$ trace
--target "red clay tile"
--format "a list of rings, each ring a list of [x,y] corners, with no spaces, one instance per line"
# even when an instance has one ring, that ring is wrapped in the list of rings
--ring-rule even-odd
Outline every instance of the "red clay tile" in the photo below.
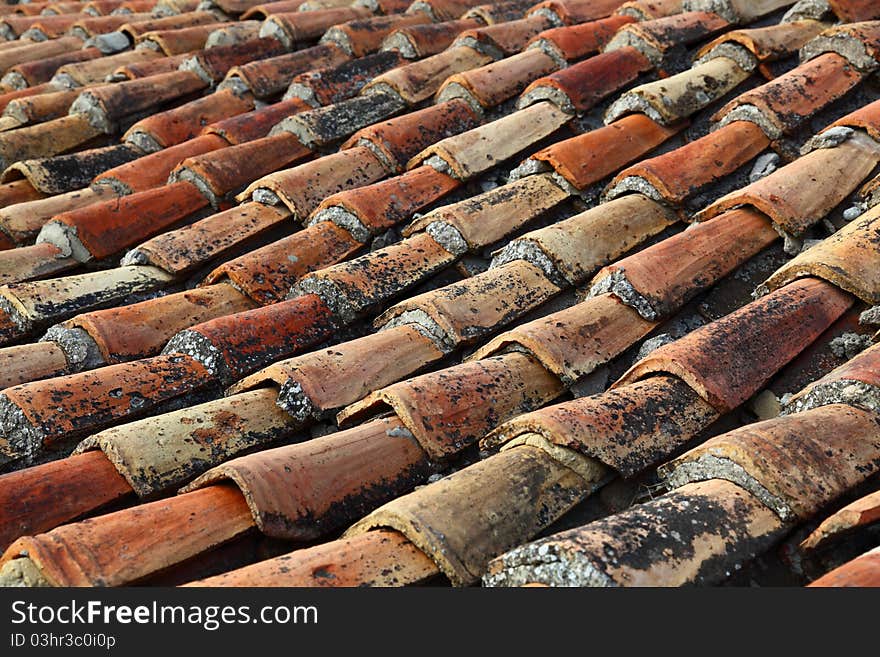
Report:
[[[95,431],[123,418],[155,413],[163,403],[197,390],[213,382],[211,375],[202,365],[190,357],[178,354],[169,354],[135,362],[114,365],[89,372],[78,373],[12,387],[3,391],[3,400],[20,411],[21,417],[15,431],[9,430],[10,442],[21,457],[27,457],[69,442],[75,438]]]
[[[358,587],[386,587],[420,583],[436,575],[437,569],[432,560],[399,533],[379,530],[302,549],[291,553],[185,585],[190,586],[230,587],[249,586]]]
[[[481,4],[482,0],[418,0],[412,10],[425,11],[436,21],[449,21],[462,17],[468,10]]]
[[[561,57],[566,60],[573,61],[598,52],[607,44],[619,28],[635,21],[633,17],[625,15],[616,15],[604,19],[566,26],[547,29],[530,40],[531,47],[546,47],[541,44],[551,44]]]
[[[19,247],[0,252],[0,285],[25,281],[57,275],[74,268],[78,265],[74,259],[64,256],[59,248],[50,244],[38,244],[30,246]]]
[[[875,549],[858,557],[827,573],[811,583],[808,587],[832,587],[836,588],[845,587],[880,587],[880,550]]]
[[[240,20],[255,19],[263,20],[273,13],[278,12],[290,12],[297,11],[301,5],[309,0],[281,0],[277,2],[255,3],[248,5],[239,18]]]
[[[228,24],[224,27],[215,29],[209,36],[205,45],[205,49],[212,49],[216,47],[240,44],[259,37],[261,22],[256,20],[247,20]]]
[[[132,23],[152,18],[150,13],[142,13],[140,14],[124,14],[96,17],[81,18],[74,23],[70,28],[68,32],[73,36],[77,36],[85,40],[90,37],[115,31],[126,23]]]
[[[172,179],[193,182],[217,207],[226,195],[237,193],[246,185],[254,179],[295,163],[308,157],[312,154],[311,150],[302,145],[296,137],[289,133],[280,133],[273,136],[262,138],[188,158],[179,164],[172,174]]]
[[[45,341],[4,348],[0,351],[0,390],[31,381],[60,375],[65,373],[68,368],[68,362],[64,353],[58,345],[53,342]]]
[[[760,62],[774,61],[789,56],[828,26],[820,22],[812,20],[803,20],[786,23],[781,23],[764,27],[728,31],[700,49],[697,56],[702,57],[708,54],[720,44],[737,44],[743,47],[749,52]]]
[[[728,315],[652,352],[627,371],[613,386],[619,387],[659,372],[672,374],[681,378],[720,412],[728,412],[760,390],[773,374],[814,340],[852,304],[852,298],[828,283],[814,279],[797,281],[755,301]]]
[[[597,472],[582,476],[570,468],[571,460],[565,465],[539,447],[526,445],[494,455],[413,492],[389,502],[355,524],[346,532],[345,537],[380,528],[396,529],[432,558],[453,585],[459,586],[477,583],[490,559],[536,535],[589,494],[599,476]]]
[[[365,89],[388,87],[399,95],[408,104],[415,105],[429,99],[450,75],[482,66],[491,62],[492,58],[468,47],[457,46],[416,62],[410,63],[377,76]]]
[[[880,101],[876,101],[866,105],[847,115],[839,119],[822,131],[822,133],[834,127],[841,126],[865,130],[875,141],[880,142]]]
[[[267,450],[233,460],[210,471],[195,481],[189,489],[230,479],[241,489],[260,530],[268,536],[290,540],[306,540],[316,538],[345,525],[381,503],[405,492],[424,480],[430,470],[424,453],[396,418],[378,420],[351,429],[294,445]]]
[[[310,226],[287,237],[238,257],[218,267],[206,278],[206,282],[218,282],[227,277],[251,298],[262,304],[275,303],[285,298],[291,287],[298,279],[308,273],[342,261],[362,248],[362,244],[353,238],[350,232],[337,226],[331,222],[324,221]]]
[[[457,99],[440,103],[361,129],[349,138],[340,148],[345,149],[370,144],[373,151],[380,155],[383,162],[390,170],[402,171],[408,162],[423,149],[438,141],[476,127],[479,123],[479,118],[466,102]]]
[[[163,296],[129,305],[81,314],[64,323],[64,327],[84,329],[97,345],[106,363],[114,364],[156,355],[176,333],[198,323],[251,309],[255,306],[249,299],[228,285],[213,285]]]
[[[400,321],[401,316],[423,314],[428,317],[435,331],[439,330],[444,346],[451,349],[467,343],[472,343],[503,327],[549,299],[559,292],[560,288],[549,280],[540,268],[523,260],[515,260],[460,281],[410,298],[393,306],[380,315],[374,324],[378,328],[390,322],[394,324]]]
[[[675,213],[658,203],[639,194],[625,196],[603,204],[546,227],[529,232],[515,240],[498,254],[498,260],[505,261],[518,257],[518,251],[524,246],[536,246],[544,256],[550,260],[560,274],[572,285],[581,285],[599,267],[613,261],[676,221]]]
[[[625,47],[613,51],[602,53],[537,80],[530,84],[520,98],[520,107],[547,99],[556,104],[562,109],[569,112],[585,112],[601,100],[634,80],[642,73],[652,68],[650,61],[633,48]]]
[[[314,41],[323,35],[326,30],[335,25],[360,18],[367,18],[371,16],[371,11],[364,7],[347,6],[306,12],[298,12],[284,13],[275,11],[266,18],[261,34],[277,38],[291,48]]]
[[[828,3],[834,12],[841,20],[845,22],[866,21],[880,18],[880,8],[871,0],[828,0]]]
[[[566,25],[571,25],[584,23],[609,16],[623,4],[622,0],[547,0],[532,6],[529,14],[540,10],[547,10],[556,16]]]
[[[786,402],[786,412],[798,412],[830,403],[845,403],[868,410],[874,410],[875,396],[874,388],[880,387],[880,358],[878,358],[878,347],[874,345],[812,382]]]
[[[72,103],[83,90],[77,89],[75,90],[65,90],[43,93],[13,100],[6,105],[3,116],[11,116],[20,121],[22,125],[38,123],[46,121],[66,115]]]
[[[553,25],[546,16],[534,15],[529,17],[507,22],[467,30],[460,33],[455,42],[463,45],[477,44],[477,49],[495,53],[502,57],[517,53],[523,49],[531,38]]]
[[[642,114],[633,114],[622,118],[606,126],[566,140],[559,141],[531,156],[532,159],[548,163],[561,176],[579,190],[584,190],[589,186],[598,182],[616,171],[622,166],[646,154],[684,128],[683,124],[670,127],[662,126]]]
[[[3,510],[0,534],[0,549],[4,550],[19,537],[47,531],[84,513],[121,499],[131,493],[131,488],[110,463],[101,453],[91,452],[0,476],[0,506]],[[90,501],[89,508],[83,510],[81,502],[84,498]]]
[[[320,44],[295,52],[252,62],[231,68],[227,75],[227,83],[234,77],[244,83],[245,87],[260,99],[268,98],[284,91],[296,75],[312,69],[337,65],[348,59],[348,55],[334,44]]]
[[[233,23],[217,23],[180,28],[149,31],[138,36],[136,42],[138,47],[154,48],[168,56],[190,53],[205,48],[206,41],[212,32],[218,28],[228,26]]]
[[[237,197],[239,201],[248,200],[253,193],[259,195],[262,190],[268,190],[293,212],[297,220],[304,221],[323,199],[331,194],[369,184],[385,177],[388,172],[376,155],[366,147],[360,146],[328,155],[306,163],[264,177],[254,182],[241,194]]]
[[[799,66],[758,88],[745,92],[729,103],[713,116],[713,121],[746,119],[755,121],[771,139],[777,139],[783,134],[793,130],[808,117],[845,94],[862,80],[862,75],[848,64],[847,60],[834,53],[826,53]]]
[[[93,0],[82,5],[82,13],[92,13],[95,15],[109,15],[115,10],[120,8],[124,5],[131,7],[133,12],[144,11],[149,11],[156,5],[156,0],[137,0],[127,3],[120,0]]]
[[[108,186],[100,186],[96,189],[83,189],[35,200],[22,202],[0,209],[0,235],[8,235],[14,243],[24,245],[32,242],[44,224],[56,214],[76,209],[103,199],[116,196],[115,192]]]
[[[462,17],[469,18],[478,18],[488,25],[496,24],[513,21],[524,17],[526,12],[535,4],[529,0],[506,0],[501,2],[485,4],[474,7],[462,15]]]
[[[0,208],[6,208],[21,203],[43,198],[45,195],[37,190],[28,180],[16,180],[11,182],[0,184]]]
[[[295,113],[307,110],[311,107],[300,98],[291,98],[233,117],[216,122],[204,128],[203,133],[212,133],[220,136],[233,145],[239,144],[261,138],[266,136],[273,127],[284,118]]]
[[[431,458],[437,460],[447,458],[474,444],[490,430],[507,419],[533,409],[558,396],[563,389],[559,381],[529,356],[516,352],[486,359],[464,363],[436,372],[425,374],[377,391],[341,412],[338,417],[341,424],[350,424],[365,416],[392,409]]]
[[[559,69],[556,61],[539,49],[529,49],[523,52],[466,72],[449,76],[438,92],[437,99],[443,101],[459,97],[481,109],[489,109],[522,92],[528,84]]]
[[[457,180],[428,166],[421,166],[389,179],[352,190],[348,190],[327,197],[318,207],[313,214],[313,221],[320,220],[325,216],[332,221],[334,212],[323,216],[322,211],[334,208],[340,208],[354,216],[367,231],[369,235],[374,236],[408,219],[416,212],[436,201],[460,185]]]
[[[617,9],[617,14],[632,17],[637,20],[647,20],[654,19],[681,13],[683,2],[682,0],[634,0],[623,4]]]
[[[409,59],[419,59],[437,54],[449,47],[458,35],[463,30],[479,27],[482,23],[475,19],[456,19],[437,23],[416,25],[399,28],[386,37],[382,45],[382,50],[397,50],[405,57]]]
[[[498,241],[565,200],[569,196],[547,176],[538,175],[523,178],[456,203],[442,206],[419,218],[404,229],[404,235],[412,235],[424,230],[435,221],[454,227],[472,250],[478,250]]]
[[[673,377],[657,376],[600,394],[564,402],[522,415],[498,427],[480,443],[483,448],[496,448],[526,434],[537,434],[556,445],[570,449],[612,468],[625,477],[630,477],[660,463],[695,438],[719,416],[718,412],[700,397],[682,381]]]
[[[856,134],[835,148],[818,148],[754,183],[728,194],[710,205],[696,216],[696,220],[703,220],[738,206],[752,206],[767,215],[781,228],[794,235],[799,235],[821,219],[846,198],[874,168],[880,159],[880,151],[876,142],[863,135]]]
[[[4,554],[3,561],[14,560],[24,553],[38,567],[44,579],[52,586],[116,586],[131,583],[199,555],[242,535],[254,526],[244,497],[232,486],[215,486],[186,496],[154,502],[80,522],[62,526],[47,533],[19,539]],[[132,554],[138,555],[137,559],[127,558]]]
[[[713,438],[661,467],[658,472],[673,487],[704,479],[719,477],[729,478],[758,497],[784,520],[807,520],[821,508],[842,495],[871,475],[880,464],[880,437],[877,414],[844,405],[834,404],[749,425]]]
[[[238,382],[229,392],[238,392],[252,388],[262,388],[268,381],[280,387],[277,403],[299,420],[322,419],[331,413],[356,402],[371,392],[401,380],[413,374],[429,363],[439,360],[443,355],[432,340],[410,324],[384,330],[335,345],[331,348],[311,352],[278,362]]]
[[[163,56],[151,50],[136,50],[131,53],[146,52],[159,56],[143,61],[137,61],[121,65],[113,65],[107,77],[116,81],[137,79],[178,70],[179,66],[191,56],[187,53],[182,54],[171,57]]]
[[[810,249],[804,251],[775,272],[767,281],[769,289],[775,289],[803,276],[811,276],[825,280],[873,305],[880,304],[880,272],[877,267],[878,252],[877,243],[878,228],[880,224],[880,206],[876,206],[865,214],[852,221],[835,233]]]
[[[659,194],[662,199],[672,204],[680,204],[697,190],[718,180],[742,167],[770,145],[770,141],[759,127],[747,121],[736,121],[668,153],[642,161],[620,172],[610,184],[609,190],[628,178],[638,178],[648,182]]]
[[[28,97],[36,94],[45,93],[57,90],[57,88],[47,82],[36,86],[7,92],[0,95],[0,111],[4,110],[8,103],[15,99],[20,98]]]
[[[4,77],[14,75],[26,87],[33,87],[48,82],[55,73],[58,68],[66,64],[91,60],[103,56],[97,48],[85,48],[81,50],[76,50],[37,60],[16,65],[8,69]]]
[[[696,11],[690,11],[648,21],[635,23],[622,27],[606,46],[606,52],[625,47],[635,47],[656,66],[662,66],[665,53],[675,48],[700,41],[728,27],[729,22],[715,13]]]
[[[206,134],[137,159],[104,172],[96,177],[93,181],[95,185],[108,185],[122,193],[131,193],[149,190],[165,184],[172,170],[187,158],[226,147],[228,143],[222,138],[213,134]]]
[[[845,506],[824,520],[799,546],[801,551],[809,551],[825,545],[836,539],[844,538],[855,530],[872,524],[880,520],[880,491],[875,491]]]
[[[5,16],[0,23],[5,33],[20,37],[30,30],[40,32],[42,37],[49,40],[57,40],[81,17],[77,14],[64,14],[66,15],[46,16],[42,15],[36,16]]]
[[[61,194],[85,188],[96,176],[111,168],[133,160],[142,155],[140,150],[129,144],[115,144],[109,146],[79,151],[66,155],[61,155],[45,158],[19,161],[8,168],[2,173],[2,181],[11,181],[24,177],[38,190],[47,194]]]
[[[848,60],[851,65],[863,72],[870,73],[880,65],[880,21],[840,25],[825,30],[817,37],[804,46],[801,51],[801,59],[805,61],[827,52],[835,52]]]
[[[219,22],[217,16],[210,12],[201,11],[167,16],[161,16],[149,21],[138,22],[123,26],[120,30],[128,36],[132,42],[137,41],[138,37],[149,32],[161,30],[174,30],[215,23]]]
[[[239,97],[229,90],[216,92],[169,110],[155,114],[135,123],[122,138],[135,143],[143,139],[151,148],[145,149],[150,151],[157,150],[182,143],[199,135],[206,124],[214,123],[228,117],[239,115],[254,109],[253,101]]]
[[[572,385],[598,367],[621,353],[652,330],[656,324],[643,319],[634,311],[611,295],[601,295],[557,312],[521,325],[498,336],[477,350],[471,358],[482,359],[517,347],[531,354],[547,369],[567,385]]]
[[[170,273],[181,275],[208,264],[214,259],[287,221],[290,215],[286,210],[251,202],[230,208],[178,229],[162,233],[137,246],[135,250],[138,256]]]
[[[183,65],[184,69],[194,71],[207,82],[212,84],[220,82],[233,67],[252,61],[280,55],[287,51],[276,39],[258,38],[253,38],[241,42],[211,47],[196,53]]]
[[[84,115],[69,115],[47,121],[36,125],[23,127],[16,130],[0,133],[0,168],[5,168],[16,161],[28,159],[47,157],[67,152],[85,144],[102,134],[102,131],[94,127]],[[19,200],[30,200],[25,197]]]
[[[82,86],[101,83],[119,67],[162,61],[166,59],[161,53],[147,49],[137,49],[98,58],[93,60],[64,65],[57,70],[53,79],[68,87]]]
[[[355,57],[362,57],[371,53],[378,51],[385,37],[398,28],[414,25],[429,23],[430,19],[424,13],[414,13],[410,14],[397,14],[386,16],[374,16],[367,18],[361,18],[338,24],[331,27],[325,32],[322,41],[336,44],[346,52]]]
[[[646,303],[651,310],[642,310],[643,316],[666,318],[697,294],[730,273],[778,239],[778,235],[764,215],[748,210],[734,210],[660,242],[603,268],[593,280],[593,285],[603,289],[602,280],[620,277],[640,296],[640,303]]]
[[[171,353],[197,341],[194,349],[200,352],[210,344],[210,358],[223,362],[216,362],[216,374],[228,384],[282,357],[288,357],[298,351],[327,339],[335,329],[335,321],[329,308],[317,295],[309,294],[287,301],[256,308],[232,315],[219,317],[191,327],[171,341],[165,351]]]
[[[340,102],[355,95],[375,76],[401,65],[406,61],[396,52],[382,52],[345,62],[336,66],[309,71],[296,76],[291,82],[285,95],[286,98],[301,98],[314,107],[330,105]]]

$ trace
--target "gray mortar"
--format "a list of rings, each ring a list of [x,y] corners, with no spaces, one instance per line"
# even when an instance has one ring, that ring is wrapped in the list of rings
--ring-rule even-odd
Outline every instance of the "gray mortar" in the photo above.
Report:
[[[56,73],[50,81],[50,84],[59,89],[57,90],[71,90],[82,86],[77,82],[67,73]]]
[[[824,53],[831,52],[838,54],[847,60],[850,64],[863,73],[870,73],[878,68],[878,63],[868,52],[864,42],[845,34],[836,34],[829,36],[819,35],[803,46],[800,52],[800,62],[806,62]]]
[[[669,344],[675,341],[674,337],[668,333],[663,333],[650,338],[649,338],[643,342],[638,351],[637,360],[640,360],[646,357],[655,350],[667,344]]]
[[[736,107],[726,114],[714,129],[718,129],[730,123],[737,121],[747,121],[753,123],[759,127],[770,140],[777,140],[782,136],[782,132],[755,106],[750,104],[744,104]]]
[[[48,587],[52,586],[32,560],[27,557],[9,559],[0,569],[0,587],[29,588]]]
[[[163,149],[163,146],[157,142],[153,136],[148,133],[137,130],[128,134],[125,139],[126,142],[134,145],[144,151],[144,153],[153,153]]]
[[[644,318],[650,321],[655,321],[659,318],[659,314],[651,305],[650,301],[639,293],[627,279],[624,270],[614,269],[611,274],[604,277],[591,286],[588,296],[593,297],[607,293],[611,293],[618,297],[624,304],[633,308]]]
[[[160,43],[151,36],[149,37],[142,37],[142,40],[135,45],[135,50],[151,50],[157,52],[163,52]]]
[[[440,22],[442,19],[437,16],[434,12],[432,6],[423,0],[415,0],[407,9],[405,13],[408,14],[412,14],[418,12],[428,15],[432,22]]]
[[[856,219],[867,211],[868,207],[863,203],[857,203],[843,211],[842,216],[844,220],[848,223]],[[829,234],[833,233],[836,229],[831,231],[831,227],[826,225],[826,228],[829,228]]]
[[[455,99],[460,99],[465,101],[478,116],[482,116],[484,111],[483,107],[470,91],[457,82],[453,82],[444,86],[437,98],[436,103],[446,102]]]
[[[299,383],[289,378],[280,388],[278,396],[276,400],[276,405],[290,415],[299,422],[304,423],[310,420],[320,421],[332,414],[332,411],[322,412],[317,408],[303,391]]]
[[[110,55],[127,49],[131,44],[128,37],[122,32],[117,31],[104,34],[96,35],[87,40],[83,47],[96,47],[103,55]]]
[[[800,0],[785,13],[780,23],[786,23],[809,19],[816,20],[820,20],[832,13],[831,7],[826,0]]]
[[[415,48],[408,38],[402,32],[394,31],[383,40],[380,51],[397,51],[404,59],[418,59],[419,55]]]
[[[188,182],[194,186],[209,202],[215,210],[219,208],[220,199],[214,193],[207,182],[199,175],[187,167],[183,167],[174,170],[169,177],[169,183],[181,181]]]
[[[0,311],[7,315],[19,331],[28,332],[33,329],[33,322],[25,315],[21,313],[17,307],[12,304],[9,300],[4,297],[0,296]]]
[[[442,352],[447,353],[458,345],[456,340],[443,330],[427,313],[419,309],[405,311],[386,322],[379,330],[386,330],[402,326],[411,326],[416,329],[435,344]]]
[[[759,62],[757,58],[754,54],[741,44],[734,42],[724,42],[719,44],[694,62],[694,66],[700,65],[720,57],[725,57],[734,61],[741,68],[745,71],[750,72],[754,71]]]
[[[542,16],[549,20],[553,27],[562,27],[566,24],[552,8],[541,8],[534,11],[529,12],[529,16]]]
[[[324,34],[319,41],[320,44],[329,44],[337,46],[350,56],[354,56],[353,49],[349,35],[336,26],[329,28]]]
[[[273,38],[277,40],[288,50],[293,50],[296,45],[289,35],[281,26],[273,21],[265,20],[261,26],[258,35],[261,38]]]
[[[45,224],[36,238],[36,244],[47,243],[55,245],[60,251],[59,257],[71,257],[82,264],[91,261],[94,257],[82,243],[77,236],[77,227],[52,220]]]
[[[880,306],[873,306],[860,314],[859,321],[860,325],[880,325]]]
[[[311,220],[309,221],[309,225],[314,225],[326,221],[330,221],[339,227],[350,233],[355,240],[362,243],[366,243],[370,238],[371,234],[368,228],[361,222],[357,216],[340,206],[330,206],[315,213]]]
[[[779,155],[774,152],[767,152],[757,157],[749,174],[749,182],[753,183],[773,173],[777,168],[780,161]]]
[[[469,251],[469,246],[457,228],[446,222],[438,220],[430,223],[426,226],[425,231],[430,236],[443,248],[450,253],[457,256],[461,256]]]
[[[538,103],[546,101],[551,103],[556,106],[559,110],[571,114],[576,114],[576,110],[569,97],[560,90],[555,87],[545,86],[538,86],[520,96],[516,103],[516,109],[522,109]]]
[[[321,103],[317,99],[312,88],[299,82],[291,82],[282,100],[288,100],[294,98],[298,98],[314,108],[320,107]]]
[[[505,58],[505,53],[495,46],[491,44],[483,42],[470,36],[456,38],[451,47],[468,47],[497,61]]]
[[[682,12],[696,11],[711,12],[720,16],[732,24],[739,24],[742,20],[733,7],[729,0],[684,0],[682,4]]]
[[[106,134],[112,134],[114,131],[114,124],[110,120],[106,113],[89,91],[83,91],[70,106],[69,115],[84,115],[87,119],[90,125]]]
[[[126,184],[112,177],[107,177],[92,183],[92,187],[107,185],[119,196],[123,196],[131,194],[133,190]]]
[[[229,90],[237,96],[242,96],[245,94],[250,93],[250,89],[246,82],[236,75],[233,75],[223,80],[217,87],[217,91]]]
[[[627,114],[640,113],[644,114],[656,122],[662,125],[667,125],[665,118],[643,97],[636,93],[630,92],[626,92],[610,105],[606,111],[605,116],[605,122],[610,123]]]
[[[422,165],[429,166],[439,172],[450,176],[459,179],[452,169],[448,162],[438,155],[431,155],[421,163]]]
[[[509,172],[508,177],[509,181],[515,181],[529,176],[547,172],[552,170],[552,166],[545,161],[528,158]]]
[[[626,47],[633,47],[646,57],[654,67],[660,67],[663,62],[663,53],[651,45],[646,42],[638,35],[628,31],[619,31],[605,47],[604,52],[608,52],[620,49]]]
[[[804,144],[800,150],[800,154],[804,155],[814,150],[826,148],[835,148],[850,139],[855,135],[855,130],[849,127],[843,126],[836,126],[812,137]]]
[[[12,71],[5,74],[0,80],[0,84],[6,85],[6,86],[16,90],[24,89],[28,87],[28,83],[24,77],[17,71]]]
[[[290,299],[309,294],[316,294],[333,314],[341,319],[346,325],[354,322],[358,314],[357,310],[336,284],[328,279],[311,276],[299,280],[292,287],[286,299]]]
[[[595,196],[595,190],[591,187],[586,188],[584,191],[579,190],[573,185],[563,176],[554,170],[550,175],[550,177],[553,182],[570,196],[580,196],[586,199],[591,198]]]
[[[11,27],[4,23],[0,25],[0,41],[13,41],[17,39],[17,37]]]
[[[781,414],[786,415],[803,412],[815,408],[832,404],[845,404],[873,412],[880,412],[880,390],[875,386],[856,380],[842,379],[825,383],[818,383],[804,395],[786,403]]]
[[[510,262],[523,260],[540,268],[550,281],[559,287],[565,288],[572,284],[564,276],[549,257],[536,242],[524,237],[513,240],[495,254],[490,264],[490,270]]]
[[[30,40],[36,42],[43,42],[49,40],[48,35],[40,29],[35,27],[31,27],[20,35],[18,39],[26,40]]]
[[[187,329],[178,333],[170,340],[162,351],[162,355],[173,354],[183,354],[191,357],[200,363],[215,377],[227,385],[231,384],[234,380],[222,353],[200,333]]]
[[[661,203],[667,202],[660,193],[650,182],[639,176],[627,176],[603,193],[603,202],[607,202],[629,193],[638,193],[649,198]]]
[[[209,86],[213,86],[215,82],[213,77],[201,64],[197,56],[193,56],[183,61],[177,69],[194,73],[204,82]]]
[[[833,354],[839,358],[850,360],[859,354],[864,350],[872,346],[873,342],[870,336],[849,332],[840,335],[832,340],[829,344],[830,349]]]
[[[559,49],[557,45],[550,40],[543,38],[539,38],[528,46],[527,46],[526,50],[536,49],[540,50],[552,59],[557,66],[561,69],[568,67],[568,62],[565,57],[563,52]]]
[[[267,188],[259,187],[252,192],[252,200],[261,204],[271,206],[279,206],[284,205],[281,199],[271,190]]]
[[[483,575],[482,584],[488,587],[519,587],[529,583],[538,582],[557,587],[615,587],[619,585],[599,568],[595,562],[582,553],[568,551],[560,552],[549,540],[526,544],[516,548],[499,557],[504,569],[495,573]]]
[[[96,342],[84,329],[76,327],[67,327],[61,324],[52,326],[40,340],[42,342],[51,342],[57,345],[63,352],[68,363],[67,372],[74,373],[99,368],[107,364]]]
[[[389,171],[397,171],[401,168],[398,162],[390,160],[387,154],[375,143],[369,139],[361,137],[357,141],[355,146],[362,146],[370,150],[377,158],[384,167]]]
[[[25,463],[31,460],[41,451],[46,434],[37,427],[33,426],[18,406],[11,402],[5,394],[0,394],[0,433],[5,439],[8,445],[8,451],[19,459],[24,459]]]
[[[685,462],[674,468],[671,472],[661,475],[665,484],[670,490],[682,487],[687,484],[714,479],[720,479],[729,481],[739,486],[753,495],[779,516],[781,520],[788,522],[797,519],[787,503],[781,498],[773,494],[759,482],[750,475],[742,466],[729,459],[719,457],[709,454],[702,454],[695,460]]]

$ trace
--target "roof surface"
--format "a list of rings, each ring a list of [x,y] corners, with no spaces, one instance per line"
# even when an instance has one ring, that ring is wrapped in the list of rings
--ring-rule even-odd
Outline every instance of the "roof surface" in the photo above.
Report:
[[[121,586],[135,584],[217,586],[595,586],[764,585],[863,586],[880,584],[880,216],[880,6],[862,0],[506,0],[281,0],[102,0],[0,6],[0,572],[5,586]]]

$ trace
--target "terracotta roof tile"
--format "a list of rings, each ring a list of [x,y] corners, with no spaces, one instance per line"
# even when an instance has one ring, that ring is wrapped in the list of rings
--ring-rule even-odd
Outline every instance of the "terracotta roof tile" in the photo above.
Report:
[[[304,111],[310,106],[298,98],[292,98],[283,101],[267,105],[259,109],[213,123],[205,127],[203,132],[217,134],[231,144],[239,144],[267,136],[272,127],[284,118],[297,112]]]
[[[498,58],[517,53],[525,47],[530,39],[551,26],[551,22],[547,17],[540,15],[534,15],[529,17],[482,27],[474,28],[460,32],[453,45],[467,45]]]
[[[615,383],[615,387],[636,381],[651,373],[663,372],[679,376],[722,413],[734,408],[758,391],[774,372],[810,343],[852,304],[851,297],[829,284],[815,279],[807,279],[793,283],[691,333],[677,341],[659,348],[637,363]]]
[[[697,56],[701,58],[730,55],[736,57],[736,50],[731,50],[738,46],[746,50],[759,62],[769,62],[789,56],[828,26],[826,24],[813,20],[801,20],[762,27],[728,31],[700,49]]]
[[[91,60],[103,56],[97,48],[84,48],[80,50],[75,50],[13,66],[7,70],[3,77],[5,84],[15,84],[17,88],[31,87],[39,85],[49,81],[59,67],[67,64]]]
[[[345,21],[368,17],[372,14],[367,8],[349,6],[305,12],[279,13],[274,12],[267,17],[261,29],[260,35],[276,38],[289,47],[310,42],[319,38],[329,28]]]
[[[46,243],[11,249],[0,252],[0,284],[16,283],[61,274],[66,271],[76,267],[76,260],[65,256],[57,246]]]
[[[225,276],[251,298],[260,303],[274,303],[284,299],[295,282],[308,273],[342,261],[360,250],[364,246],[346,230],[329,221],[322,221],[277,241],[231,260],[215,269],[207,278],[208,282],[222,281]]]
[[[259,99],[265,99],[284,91],[296,75],[312,69],[336,65],[348,59],[347,55],[334,44],[321,44],[303,50],[262,60],[253,61],[230,69],[224,83],[219,87],[231,86],[234,79],[238,80]]]
[[[653,68],[651,63],[635,49],[627,47],[600,54],[532,82],[521,96],[518,105],[522,107],[538,102],[549,100],[563,110],[571,113],[584,112],[592,108],[601,100],[635,80],[640,74]]]
[[[648,20],[676,14],[682,11],[683,0],[635,0],[630,2],[626,2],[619,7],[617,11],[618,15],[629,16],[637,20]]]
[[[127,23],[133,23],[152,19],[150,13],[141,13],[139,14],[122,14],[88,18],[80,18],[69,28],[68,33],[86,40],[90,37],[100,34],[104,34],[115,31]]]
[[[61,117],[31,126],[26,126],[16,130],[0,133],[0,166],[4,169],[16,161],[53,156],[73,150],[86,144],[104,132],[92,126],[86,116],[77,114]]]
[[[566,60],[576,60],[597,52],[608,43],[619,28],[636,20],[630,16],[622,15],[617,15],[603,19],[572,25],[547,29],[532,38],[529,46],[545,49],[551,47],[557,52],[559,57]]]
[[[421,11],[426,11],[435,21],[449,21],[460,18],[471,8],[478,6],[482,3],[482,0],[416,0],[412,5],[408,12]]]
[[[164,30],[173,30],[218,23],[219,21],[216,15],[210,12],[189,12],[181,14],[166,16],[159,16],[149,21],[139,21],[122,26],[119,30],[127,35],[132,42],[136,42],[138,38],[147,33]]]
[[[655,324],[644,319],[611,295],[602,295],[524,324],[503,333],[476,351],[472,357],[479,359],[510,350],[522,350],[530,354],[566,385],[572,385],[601,365],[609,361],[651,331]]]
[[[629,47],[635,48],[655,66],[663,65],[666,54],[675,48],[702,40],[729,26],[728,21],[713,13],[696,11],[677,14],[666,17],[622,26],[604,48],[606,52]]]
[[[802,60],[809,60],[827,52],[834,52],[846,58],[848,62],[861,71],[868,72],[874,70],[880,66],[880,21],[868,22],[842,25],[829,28],[813,39],[802,48],[801,53]]]
[[[358,19],[338,24],[328,29],[322,38],[320,42],[336,44],[351,56],[360,57],[378,51],[384,39],[395,30],[406,26],[429,23],[430,19],[422,13],[396,14],[388,16],[376,16]]]
[[[87,188],[16,204],[0,210],[0,232],[9,236],[18,244],[25,245],[32,242],[44,224],[54,215],[82,207],[103,199],[116,196],[116,192],[109,186],[99,186],[94,189]]]
[[[356,94],[375,76],[404,64],[405,60],[397,52],[382,52],[343,62],[335,66],[314,70],[299,74],[292,80],[284,98],[299,97],[313,107],[337,103]]]
[[[40,38],[54,40],[61,36],[81,17],[77,14],[65,14],[54,16],[6,16],[0,23],[0,31],[7,39],[21,37]]]
[[[259,38],[259,33],[261,26],[261,22],[256,20],[249,20],[228,24],[224,27],[219,27],[212,31],[205,43],[205,48],[210,49],[215,47],[232,45],[242,43]]]
[[[858,21],[862,21],[880,18],[880,9],[870,0],[827,0],[833,11],[841,20],[849,22]]]
[[[193,483],[188,490],[229,479],[241,489],[257,525],[263,533],[273,537],[297,540],[314,538],[342,526],[383,502],[410,489],[425,478],[429,471],[426,456],[397,419],[381,419],[354,428],[300,444],[268,450],[235,459],[208,472]],[[325,486],[315,485],[324,480]]]
[[[747,23],[785,7],[794,4],[791,0],[723,0],[719,2],[715,0],[684,0],[682,4],[682,11],[712,11],[717,10],[723,16],[732,22],[741,23]]]
[[[241,14],[240,19],[258,19],[262,20],[275,12],[290,12],[298,10],[307,0],[281,0],[278,2],[266,2],[266,3],[246,1],[246,7],[243,2],[239,8],[244,10]],[[340,0],[340,6],[348,6],[351,2],[343,2]]]
[[[235,66],[259,59],[280,55],[285,52],[285,48],[275,39],[259,38],[254,38],[248,40],[227,45],[222,45],[195,52],[192,57],[182,62],[180,69],[193,71],[209,84],[215,84],[223,80],[229,71]]]
[[[530,0],[505,0],[500,2],[479,5],[470,9],[461,16],[465,18],[478,18],[488,25],[507,22],[519,19],[525,16],[527,12],[535,3]]]
[[[121,67],[127,67],[144,66],[148,64],[163,65],[168,60],[160,53],[147,49],[138,49],[98,58],[93,60],[63,65],[55,73],[53,80],[57,85],[71,88],[104,82],[105,78]]]
[[[619,0],[548,0],[534,5],[528,13],[550,13],[558,18],[563,25],[570,25],[582,23],[593,20],[604,18],[610,15],[625,2]]]
[[[880,586],[880,552],[876,548],[835,569],[808,585],[814,587],[873,587]]]
[[[413,25],[399,28],[387,36],[381,45],[382,50],[397,50],[405,57],[409,59],[417,59],[437,54],[451,45],[461,31],[478,27],[483,24],[475,19],[457,19],[437,23]]]

